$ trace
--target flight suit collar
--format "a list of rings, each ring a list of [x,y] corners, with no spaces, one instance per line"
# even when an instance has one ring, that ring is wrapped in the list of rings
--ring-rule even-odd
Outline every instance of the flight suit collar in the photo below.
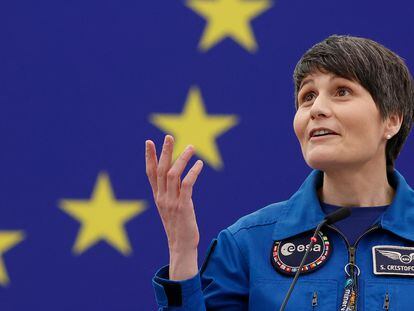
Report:
[[[295,235],[314,229],[324,219],[325,215],[321,207],[317,193],[317,189],[321,187],[323,182],[323,171],[314,170],[305,180],[298,190],[286,203],[279,216],[275,225],[272,238],[275,240],[282,240]],[[414,241],[414,192],[407,183],[402,175],[395,169],[392,174],[388,176],[390,183],[396,191],[393,201],[379,220],[379,224],[382,228],[391,232],[403,238]]]

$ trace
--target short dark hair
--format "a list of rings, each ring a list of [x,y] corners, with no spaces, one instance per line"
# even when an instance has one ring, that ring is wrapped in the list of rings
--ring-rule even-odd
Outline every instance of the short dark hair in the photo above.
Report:
[[[399,132],[388,141],[386,147],[386,157],[387,169],[393,169],[395,160],[398,156],[412,128],[414,109],[414,94],[413,79],[403,59],[393,52],[375,41],[369,39],[344,35],[333,35],[310,48],[301,58],[295,68],[293,76],[295,87],[295,104],[298,108],[298,92],[303,79],[308,75],[316,71],[328,72],[347,79],[358,82],[362,86],[370,93],[379,110],[381,117],[384,119],[393,114],[402,115],[403,121]]]

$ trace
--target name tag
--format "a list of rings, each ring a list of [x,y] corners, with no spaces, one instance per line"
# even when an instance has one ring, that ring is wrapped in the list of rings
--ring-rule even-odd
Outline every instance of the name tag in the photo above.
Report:
[[[414,247],[408,247],[388,245],[377,245],[372,248],[373,260],[373,271],[375,275],[399,275],[410,276],[414,277]]]

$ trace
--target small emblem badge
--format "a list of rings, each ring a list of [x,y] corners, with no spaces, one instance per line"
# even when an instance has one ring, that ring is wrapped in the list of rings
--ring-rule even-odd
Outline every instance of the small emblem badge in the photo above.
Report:
[[[377,245],[372,248],[373,260],[373,266],[374,274],[379,275],[397,275],[414,276],[414,247],[408,247],[388,245]]]
[[[276,271],[289,275],[294,275],[297,271],[304,255],[309,246],[313,232],[307,232],[306,234],[279,241],[275,241],[271,253],[271,262]],[[328,237],[321,232],[318,233],[317,240],[310,251],[301,273],[308,273],[314,271],[325,263],[329,257],[332,249]]]

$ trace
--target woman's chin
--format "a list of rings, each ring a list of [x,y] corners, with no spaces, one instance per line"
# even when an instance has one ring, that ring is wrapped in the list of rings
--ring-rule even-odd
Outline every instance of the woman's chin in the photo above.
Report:
[[[325,155],[324,156],[312,157],[305,159],[307,164],[312,168],[318,170],[324,171],[328,169],[336,166],[339,164],[338,161],[337,157]]]

